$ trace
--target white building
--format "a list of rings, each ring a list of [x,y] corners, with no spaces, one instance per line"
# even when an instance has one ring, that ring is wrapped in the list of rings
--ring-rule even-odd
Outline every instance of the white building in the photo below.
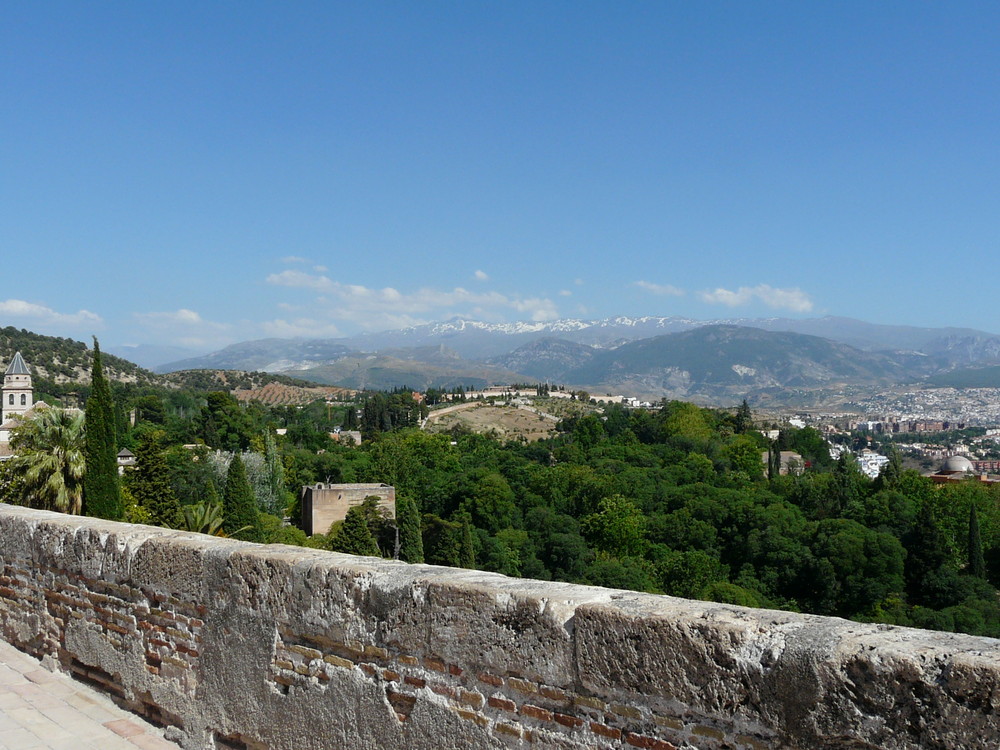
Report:
[[[6,369],[0,400],[0,455],[9,454],[10,431],[16,426],[19,419],[31,410],[34,404],[32,380],[30,371],[20,352],[17,352]]]
[[[20,352],[17,352],[6,369],[2,391],[3,398],[2,415],[0,421],[5,422],[15,415],[20,416],[27,412],[33,404],[33,391],[31,373]]]
[[[863,449],[857,456],[857,460],[861,471],[870,478],[874,479],[878,477],[884,467],[889,464],[890,460],[887,456],[877,453],[868,449]]]

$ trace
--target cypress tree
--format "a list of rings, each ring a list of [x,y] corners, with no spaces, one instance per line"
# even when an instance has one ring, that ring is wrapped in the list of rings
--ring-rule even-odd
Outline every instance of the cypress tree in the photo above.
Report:
[[[939,525],[930,500],[925,500],[919,510],[912,529],[902,540],[907,553],[904,570],[908,599],[910,604],[919,604],[924,602],[924,578],[942,569],[949,557],[948,542]]]
[[[970,507],[968,545],[969,569],[969,573],[974,576],[980,578],[985,578],[986,571],[977,513],[976,505],[973,503]]]
[[[380,552],[365,519],[366,512],[362,506],[356,506],[349,509],[341,526],[335,533],[330,545],[332,550],[354,555],[369,556],[380,556]]]
[[[271,431],[267,430],[264,437],[265,455],[265,464],[267,469],[268,487],[273,507],[266,509],[275,515],[284,516],[287,509],[288,492],[285,483],[284,467]]]
[[[261,534],[259,513],[252,489],[247,478],[245,467],[239,453],[235,453],[229,466],[223,498],[223,530],[231,537],[247,541],[259,541]]]
[[[768,451],[768,479],[775,479],[780,476],[781,458],[779,449],[776,442],[772,442],[769,446]]]
[[[357,407],[353,402],[348,404],[343,423],[342,428],[346,430],[357,430],[358,426]]]
[[[87,515],[114,520],[121,520],[124,516],[124,504],[121,496],[118,471],[115,426],[115,413],[109,384],[103,373],[99,344],[95,336],[94,343],[91,392],[85,406],[85,439],[86,465],[84,481],[84,508]]]
[[[892,489],[898,487],[902,475],[903,469],[901,458],[898,450],[894,444],[888,453],[889,462],[883,467],[875,483],[875,490]]]
[[[475,568],[475,556],[472,535],[472,525],[468,516],[462,518],[461,527],[461,540],[460,555],[461,567],[466,568]]]
[[[736,412],[734,423],[734,432],[737,434],[742,434],[751,430],[753,426],[753,422],[751,410],[745,397]]]
[[[183,516],[179,503],[170,483],[168,468],[156,435],[152,433],[146,433],[141,436],[136,458],[136,465],[131,478],[130,488],[138,503],[150,513],[150,523],[169,528],[181,528]]]
[[[204,495],[201,502],[202,502],[206,505],[212,505],[220,503],[219,495],[214,482],[210,480],[205,482]]]
[[[425,560],[431,564],[455,567],[461,567],[461,543],[462,527],[460,523],[447,521],[433,514],[428,514],[423,517],[423,524],[426,529]]]
[[[424,554],[420,514],[415,501],[405,497],[398,497],[396,505],[396,520],[399,531],[399,555],[402,560],[412,563],[424,563]]]

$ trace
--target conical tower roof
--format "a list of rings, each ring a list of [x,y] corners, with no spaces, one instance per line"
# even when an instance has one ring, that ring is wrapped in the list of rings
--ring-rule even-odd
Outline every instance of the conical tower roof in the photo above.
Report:
[[[5,375],[29,375],[31,374],[19,351],[15,353],[15,354],[6,371]]]

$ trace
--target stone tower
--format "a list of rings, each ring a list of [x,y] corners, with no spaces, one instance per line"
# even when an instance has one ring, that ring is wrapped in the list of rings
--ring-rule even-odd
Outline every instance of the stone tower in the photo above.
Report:
[[[16,352],[5,373],[2,391],[2,417],[0,423],[5,422],[12,417],[21,415],[27,412],[33,405],[33,390],[30,370],[24,361],[20,352]]]

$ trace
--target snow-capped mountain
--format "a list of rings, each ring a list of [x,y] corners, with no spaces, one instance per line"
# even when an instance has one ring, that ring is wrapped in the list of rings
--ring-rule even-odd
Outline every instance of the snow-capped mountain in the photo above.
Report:
[[[483,385],[519,377],[560,380],[577,385],[625,385],[651,393],[720,395],[710,388],[728,388],[734,372],[739,378],[738,387],[762,387],[769,376],[777,388],[784,379],[811,386],[824,382],[881,382],[946,372],[958,366],[1000,363],[1000,336],[973,330],[879,325],[845,318],[784,319],[780,318],[700,321],[678,317],[646,316],[638,317],[618,316],[594,320],[569,319],[541,322],[492,323],[458,318],[404,329],[337,339],[270,339],[239,343],[208,355],[163,366],[160,371],[207,368],[284,372],[326,383],[356,387],[422,386],[456,383]],[[713,362],[711,376],[682,366],[684,362],[704,362],[711,352],[698,353],[698,347],[711,347],[725,367]],[[857,373],[843,363],[851,358],[841,354],[844,345],[853,351],[852,357],[864,365]],[[802,365],[802,349],[817,348],[816,362]],[[693,374],[704,380],[705,390],[683,380]],[[699,333],[707,326],[715,326],[714,336],[685,335]],[[765,368],[760,357],[769,351],[775,360]],[[842,347],[820,351],[816,340]],[[658,375],[642,369],[654,365],[664,372]]]

